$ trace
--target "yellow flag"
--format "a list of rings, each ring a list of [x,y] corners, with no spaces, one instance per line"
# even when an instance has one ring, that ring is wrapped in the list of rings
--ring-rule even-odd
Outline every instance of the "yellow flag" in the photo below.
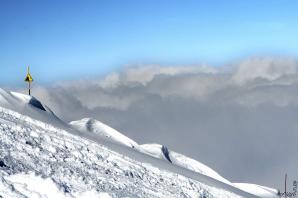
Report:
[[[33,79],[31,75],[29,69],[30,69],[28,65],[27,72],[27,74],[25,80],[27,82],[32,82],[33,80]]]

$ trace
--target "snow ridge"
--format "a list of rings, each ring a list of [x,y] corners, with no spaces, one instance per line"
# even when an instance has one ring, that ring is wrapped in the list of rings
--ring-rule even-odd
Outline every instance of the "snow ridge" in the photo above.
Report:
[[[69,123],[72,127],[78,130],[83,133],[92,133],[97,135],[108,140],[110,140],[116,143],[124,145],[133,148],[137,147],[138,145],[137,143],[124,135],[123,134],[99,121],[91,118],[86,118],[77,121],[73,121]]]

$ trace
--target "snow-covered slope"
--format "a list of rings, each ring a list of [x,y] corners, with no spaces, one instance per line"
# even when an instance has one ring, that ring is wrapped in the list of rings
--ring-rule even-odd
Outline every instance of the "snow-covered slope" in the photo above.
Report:
[[[157,144],[147,144],[139,145],[135,142],[129,138],[112,128],[108,126],[97,120],[90,118],[83,118],[85,119],[70,122],[70,125],[74,128],[82,132],[89,133],[93,133],[103,138],[105,138],[114,142],[120,144],[134,148],[141,152],[157,158],[166,160],[174,164],[179,166],[208,176],[223,182],[230,184],[230,182],[222,177],[216,172],[207,166],[197,161],[178,153],[171,151],[165,146]]]
[[[64,128],[68,128],[69,126],[59,119],[49,108],[34,97],[23,94],[22,93],[12,92],[7,91],[0,88],[0,106],[3,107],[13,110],[22,114],[38,120]]]
[[[171,151],[165,146],[157,144],[147,144],[139,145],[135,142],[121,133],[99,121],[91,118],[83,118],[85,119],[70,122],[70,125],[74,128],[82,132],[89,133],[93,133],[103,138],[105,138],[114,142],[120,144],[134,148],[144,153],[157,158],[166,160],[174,164],[188,169],[208,176],[223,182],[230,184],[230,182],[222,177],[216,172],[207,166],[197,161],[178,153]]]
[[[184,155],[175,152],[168,149],[166,146],[158,144],[147,144],[139,145],[135,142],[114,129],[106,125],[101,122],[91,118],[86,118],[76,121],[70,122],[70,125],[74,128],[84,133],[92,133],[116,143],[124,145],[135,149],[150,156],[167,161],[170,163],[207,176],[215,179],[219,181],[238,188],[242,190],[261,197],[276,197],[278,190],[268,188],[253,184],[247,184],[235,183],[237,184],[232,183],[223,177],[215,171],[209,167],[199,162]]]
[[[103,138],[105,138],[114,142],[120,144],[134,148],[138,146],[138,144],[134,141],[112,128],[97,120],[90,118],[83,118],[85,119],[70,122],[70,125],[74,128],[84,133],[93,133]]]
[[[52,111],[36,99],[19,93],[9,92],[0,89],[0,197],[136,197],[254,197],[243,185],[239,184],[239,188],[226,182],[223,178],[210,168],[180,154],[170,151],[166,147],[152,146],[140,146],[135,142],[117,131],[96,120],[87,119],[71,123],[72,128],[59,119]],[[162,155],[156,156],[154,152],[159,153],[158,149],[162,151]],[[112,141],[102,141],[108,139]]]
[[[278,197],[277,195],[278,191],[275,189],[270,188],[254,184],[242,183],[232,183],[223,177],[215,171],[209,167],[199,162],[184,155],[174,152],[170,150],[165,146],[157,144],[143,144],[145,145],[140,145],[141,151],[147,154],[157,158],[169,161],[171,163],[176,165],[202,174],[210,177],[227,184],[230,185],[234,186],[242,190],[255,195],[266,198],[267,197]]]
[[[260,185],[245,183],[233,183],[234,186],[242,190],[250,193],[253,194],[257,195],[263,198],[279,197],[276,195],[278,194],[278,190],[266,187]]]
[[[26,185],[25,181],[27,177],[31,178],[30,174],[34,173],[38,178],[43,178],[45,183],[49,183],[48,178],[56,185],[60,195],[67,197],[80,197],[79,194],[89,193],[89,191],[102,192],[108,193],[112,197],[196,197],[200,196],[211,197],[239,197],[234,192],[230,192],[222,188],[214,187],[200,181],[188,178],[183,175],[168,171],[144,162],[146,162],[145,158],[138,161],[110,149],[106,146],[80,137],[63,130],[12,111],[0,107],[0,132],[1,136],[0,143],[0,195],[4,196],[8,194],[12,197],[22,197],[36,193],[43,195]],[[25,177],[16,181],[13,175],[18,178]]]
[[[230,184],[230,182],[221,176],[216,172],[212,169],[205,165],[195,160],[178,153],[174,152],[170,150],[165,146],[157,144],[143,144],[145,145],[141,145],[142,151],[154,157],[160,158],[161,159],[165,159],[174,164],[179,166],[208,176],[218,180],[225,183]]]

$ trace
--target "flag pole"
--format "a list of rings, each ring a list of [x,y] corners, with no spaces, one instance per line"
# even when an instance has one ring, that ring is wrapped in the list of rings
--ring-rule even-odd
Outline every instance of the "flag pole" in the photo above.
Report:
[[[25,80],[28,84],[28,91],[29,97],[31,94],[31,84],[33,80],[33,79],[30,73],[30,69],[28,65],[27,70],[27,74]]]
[[[285,174],[285,198],[287,197],[287,174]]]
[[[29,82],[29,97],[31,94],[31,82],[29,80],[28,84]]]

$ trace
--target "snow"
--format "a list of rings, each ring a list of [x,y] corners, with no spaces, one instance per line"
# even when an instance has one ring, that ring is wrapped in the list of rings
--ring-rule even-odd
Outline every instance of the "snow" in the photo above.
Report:
[[[36,120],[42,121],[46,123],[61,127],[62,128],[68,128],[69,126],[56,116],[47,106],[43,104],[37,99],[35,97],[29,96],[25,94],[15,92],[11,92],[4,90],[0,88],[0,106],[20,113]]]
[[[208,176],[218,180],[225,183],[230,184],[230,182],[221,176],[215,171],[207,166],[195,160],[178,153],[174,152],[170,152],[171,160],[172,158],[173,163],[177,165],[188,169]]]
[[[161,159],[165,159],[166,161],[166,159],[162,151],[162,145],[158,144],[142,144],[144,145],[140,145],[140,151],[149,155],[153,157],[154,157]]]
[[[26,95],[13,92],[8,92],[0,89],[0,197],[114,197],[236,197],[257,197],[252,194],[262,196],[266,193],[276,194],[276,190],[251,184],[233,184],[205,165],[183,155],[169,150],[164,146],[156,144],[139,145],[134,141],[112,128],[96,120],[88,118],[66,124],[60,119],[47,107],[35,98]],[[34,99],[34,104],[29,103]]]
[[[254,194],[260,197],[265,198],[280,197],[276,194],[279,192],[275,189],[274,189],[262,186],[254,184],[242,183],[233,183],[233,185],[244,191],[249,192],[249,193]]]
[[[30,101],[32,97],[31,96],[16,92],[10,92],[14,97],[18,99],[22,102],[25,103],[29,103],[29,101]]]
[[[218,180],[225,183],[230,184],[232,184],[230,182],[221,176],[216,172],[212,169],[205,165],[197,161],[186,156],[172,151],[167,149],[169,153],[168,155],[170,159],[170,162],[181,167],[200,173]],[[167,147],[157,144],[144,144],[140,146],[141,148],[141,152],[143,152],[154,157],[167,160],[169,161],[165,155],[162,148],[166,148]]]
[[[43,178],[39,176],[32,172],[27,173],[22,173],[11,175],[7,175],[2,177],[2,181],[6,181],[6,184],[10,185],[10,193],[8,190],[4,195],[8,197],[21,197],[23,196],[33,198],[39,198],[43,197],[50,198],[62,198],[66,197],[71,198],[99,198],[112,198],[108,193],[104,192],[98,192],[94,190],[87,191],[74,193],[73,196],[62,191],[55,183],[52,179],[48,178]],[[3,188],[1,188],[1,182],[0,184],[0,194],[2,197],[1,192],[5,192]]]
[[[169,157],[171,163],[190,170],[197,172],[215,179],[222,182],[240,189],[251,194],[257,195],[257,196],[265,198],[271,198],[278,197],[277,193],[279,192],[275,189],[270,188],[254,184],[242,183],[232,183],[223,177],[215,171],[207,166],[197,161],[186,156],[172,151],[167,149],[169,153]],[[165,146],[158,144],[142,144],[144,145],[140,145],[140,151],[154,157],[165,160],[169,161],[165,156],[163,151],[162,148],[166,148]]]
[[[134,141],[119,132],[118,131],[99,121],[91,118],[83,118],[85,119],[70,122],[70,125],[74,127],[76,129],[82,132],[89,133],[93,133],[100,136],[104,138],[106,138],[116,143],[117,143],[134,148],[138,146],[138,144]]]
[[[7,181],[7,182],[12,183],[15,190],[28,197],[33,198],[45,197],[52,198],[61,198],[65,197],[64,193],[61,192],[56,185],[50,178],[46,178],[44,179],[39,176],[37,176],[33,173],[27,173],[29,174],[22,173],[18,173],[20,174],[11,175],[3,178]]]
[[[74,195],[75,197],[84,198],[113,198],[107,193],[101,192],[97,192],[94,190],[90,190],[92,191],[81,192],[83,193],[77,193]]]
[[[23,197],[34,191],[41,197],[45,197],[42,193],[48,193],[43,187],[40,187],[41,191],[37,191],[30,185],[37,181],[41,183],[40,178],[36,178],[32,176],[25,176],[25,173],[32,172],[38,175],[42,178],[50,178],[45,181],[47,185],[51,180],[65,196],[74,197],[80,193],[96,191],[96,194],[105,193],[112,197],[146,197],[188,197],[192,197],[204,195],[207,197],[241,197],[232,192],[228,191],[223,188],[216,188],[203,182],[185,176],[177,170],[177,173],[161,168],[153,163],[147,163],[151,160],[145,157],[141,160],[136,160],[128,154],[134,154],[135,150],[127,147],[121,147],[121,150],[130,149],[124,154],[112,150],[106,146],[72,134],[67,131],[46,124],[27,117],[18,113],[4,108],[0,108],[0,119],[8,121],[4,124],[0,123],[0,161],[2,162],[0,176],[0,180],[3,181],[0,185],[0,195],[3,196],[3,192],[16,193],[11,197]],[[21,177],[30,178],[27,184],[25,179],[20,179],[22,185],[18,185],[16,181]],[[16,180],[9,179],[8,175],[16,175]],[[38,135],[31,136],[32,131],[36,132]],[[35,152],[38,147],[39,152]],[[53,189],[54,185],[50,184]],[[52,191],[58,193],[56,190]]]

